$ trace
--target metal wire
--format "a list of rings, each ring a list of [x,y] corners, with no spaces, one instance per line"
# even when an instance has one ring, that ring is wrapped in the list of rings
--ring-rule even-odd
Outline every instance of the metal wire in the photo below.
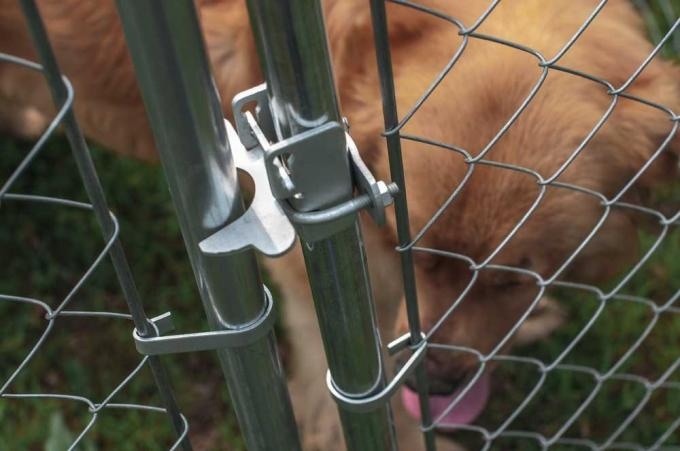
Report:
[[[499,438],[527,439],[543,450],[559,445],[593,449],[678,449],[663,447],[677,434],[680,427],[680,410],[668,412],[674,419],[653,444],[620,442],[621,436],[649,403],[652,396],[661,389],[680,391],[680,382],[672,381],[671,376],[680,366],[680,357],[676,358],[662,374],[654,379],[620,371],[625,362],[635,354],[663,317],[680,314],[680,289],[664,302],[622,293],[623,289],[657,251],[666,237],[677,228],[680,212],[665,214],[658,210],[624,202],[623,197],[665,150],[678,129],[678,114],[664,105],[632,95],[626,91],[649,63],[665,48],[672,45],[677,51],[680,36],[675,32],[680,24],[670,2],[658,2],[669,26],[663,33],[660,26],[653,27],[651,33],[658,45],[621,86],[615,86],[607,80],[558,64],[606,6],[607,0],[600,1],[577,30],[554,55],[544,55],[539,51],[521,44],[478,32],[479,27],[493,14],[501,0],[491,1],[483,13],[469,26],[458,18],[411,0],[384,0],[413,10],[415,14],[426,14],[439,19],[457,29],[461,41],[444,67],[410,108],[398,119],[388,46],[380,40],[380,32],[386,32],[385,18],[374,4],[374,27],[379,30],[376,36],[386,129],[392,176],[395,180],[404,180],[400,141],[413,141],[432,148],[444,149],[459,154],[467,169],[461,180],[426,223],[409,239],[406,199],[396,202],[397,224],[406,234],[400,232],[398,251],[405,255],[413,253],[426,253],[466,263],[472,273],[469,281],[439,319],[424,333],[428,348],[472,355],[480,365],[464,388],[443,412],[430,421],[426,416],[420,428],[428,435],[437,430],[469,431],[477,434],[483,442],[482,450],[490,449]],[[403,132],[404,128],[465,56],[470,40],[481,40],[520,51],[534,58],[540,72],[528,94],[496,134],[476,154],[455,144]],[[543,175],[527,167],[492,160],[494,146],[514,125],[542,88],[549,72],[558,71],[599,85],[611,98],[609,105],[598,121],[553,174]],[[419,244],[446,211],[456,208],[455,201],[468,183],[476,169],[481,165],[525,175],[534,179],[538,188],[534,200],[521,218],[486,257],[478,261],[469,256],[442,249],[425,247]],[[608,121],[621,98],[648,106],[665,114],[673,126],[659,147],[618,192],[611,196],[586,188],[557,180],[580,154]],[[530,269],[493,264],[492,260],[501,252],[542,204],[548,188],[576,192],[592,198],[602,206],[602,214],[578,247],[569,255],[554,273],[546,277]],[[456,315],[460,304],[467,298],[481,271],[490,269],[529,276],[536,282],[537,292],[530,304],[513,326],[487,354],[469,347],[436,342],[434,336],[445,321]],[[557,280],[601,229],[612,213],[619,210],[646,216],[658,224],[659,230],[650,246],[614,287],[606,291],[592,285]],[[501,353],[505,346],[535,309],[547,290],[556,288],[591,294],[598,302],[589,319],[555,359],[547,362],[537,358]],[[535,368],[537,377],[536,383],[501,425],[492,429],[479,425],[447,424],[446,417],[472,388],[492,361],[501,364],[517,364]],[[612,304],[635,305],[646,308],[650,316],[639,336],[605,372],[589,366],[564,363],[566,357],[593,328],[607,306]],[[551,434],[512,429],[512,424],[544,388],[547,377],[551,372],[568,372],[592,378],[592,388],[574,412]],[[568,436],[573,426],[602,390],[605,382],[622,381],[636,384],[645,391],[637,404],[604,440],[596,440],[585,434],[578,437]],[[404,278],[407,307],[416,312],[408,317],[412,330],[419,331],[417,307],[412,269],[407,267]],[[641,11],[648,16],[652,14],[647,1],[637,1]],[[418,380],[419,393],[426,391],[426,381]],[[427,449],[434,449],[434,443],[428,439]]]
[[[660,390],[680,391],[680,383],[671,379],[680,366],[679,356],[655,379],[622,370],[626,361],[640,350],[643,343],[659,325],[663,317],[680,315],[680,289],[663,302],[623,293],[625,287],[659,249],[663,242],[680,224],[680,211],[671,214],[626,202],[623,197],[666,149],[678,130],[678,114],[662,104],[631,95],[627,90],[652,60],[669,47],[680,48],[680,37],[675,31],[680,25],[670,4],[661,2],[661,11],[670,27],[652,27],[651,34],[659,44],[620,87],[600,77],[563,66],[559,63],[607,5],[608,0],[601,0],[579,27],[554,55],[545,55],[531,47],[476,31],[496,10],[501,0],[492,0],[482,14],[471,24],[411,0],[386,0],[418,13],[431,15],[456,28],[461,41],[443,68],[401,118],[397,114],[387,45],[378,43],[386,118],[385,134],[390,152],[390,166],[394,180],[405,187],[400,145],[401,140],[450,151],[460,156],[467,169],[462,179],[424,225],[411,238],[405,195],[396,199],[399,241],[410,326],[414,346],[424,340],[428,349],[471,355],[480,365],[462,390],[443,412],[432,419],[426,409],[422,411],[426,447],[434,450],[433,431],[438,430],[467,431],[476,434],[484,443],[481,449],[489,449],[503,438],[526,439],[545,450],[558,445],[592,449],[662,449],[677,434],[680,427],[680,413],[675,412],[667,427],[652,444],[622,442],[621,437]],[[474,39],[517,50],[535,59],[540,72],[527,95],[495,135],[476,153],[456,145],[404,132],[405,127],[466,55],[466,50]],[[559,167],[551,174],[542,174],[532,169],[491,159],[495,146],[520,118],[542,89],[550,72],[560,72],[598,85],[611,98],[606,110]],[[477,169],[483,166],[516,173],[533,179],[538,187],[536,195],[528,209],[495,248],[479,261],[467,255],[423,246],[422,240],[447,211],[451,210]],[[133,284],[126,285],[134,294],[130,300],[132,315],[122,312],[71,310],[68,305],[94,272],[119,244],[119,227],[115,216],[109,213],[110,229],[103,227],[107,241],[91,264],[60,302],[53,306],[42,300],[20,295],[0,294],[0,302],[13,303],[40,308],[44,313],[44,329],[19,365],[0,386],[0,397],[19,400],[56,399],[81,404],[91,416],[68,449],[75,449],[105,412],[114,409],[140,410],[168,415],[181,424],[177,440],[170,449],[189,445],[185,440],[188,430],[187,420],[176,409],[114,402],[120,393],[154,357],[145,357],[99,401],[76,394],[39,392],[21,393],[11,391],[13,384],[45,345],[57,321],[64,317],[103,318],[118,321],[142,320],[137,329],[150,328],[141,308]],[[594,190],[558,180],[606,124],[622,98],[656,109],[666,115],[672,126],[667,136],[647,161],[617,193],[609,196]],[[532,217],[544,202],[549,188],[574,192],[591,198],[602,206],[602,214],[581,242],[549,276],[529,269],[491,263]],[[520,274],[533,279],[538,291],[514,325],[498,342],[489,353],[469,347],[436,342],[434,336],[448,319],[456,314],[485,269]],[[612,289],[605,290],[593,285],[564,281],[559,278],[595,237],[614,212],[622,210],[649,217],[660,228],[650,246]],[[543,296],[550,289],[564,289],[589,295],[596,300],[596,306],[585,324],[554,358],[547,360],[502,352],[505,347],[537,307]],[[537,379],[526,395],[497,428],[447,423],[446,418],[482,376],[492,362],[501,365],[515,364],[534,370]],[[470,280],[441,316],[421,337],[412,258],[413,253],[426,253],[462,262],[472,271]],[[648,317],[635,341],[605,370],[586,365],[567,363],[567,357],[593,329],[610,304],[646,309]],[[513,428],[513,424],[545,388],[549,374],[563,372],[590,378],[591,387],[574,411],[551,434]],[[597,441],[586,434],[571,436],[573,427],[608,383],[613,381],[631,383],[641,388],[645,393],[606,438]],[[39,155],[47,140],[72,112],[73,91],[67,79],[63,79],[67,95],[47,129],[0,188],[0,205],[11,202],[31,205],[46,204],[92,212],[105,207],[97,197],[91,204],[53,197],[11,192],[12,188]],[[21,65],[33,70],[42,70],[41,65],[0,53],[0,61]],[[415,368],[421,401],[426,401],[427,383],[423,367]],[[158,384],[162,398],[173,400],[166,381]],[[636,1],[643,14],[652,14],[647,2]],[[373,1],[374,14],[382,14],[377,5],[384,0]]]
[[[114,321],[124,321],[129,323],[130,331],[134,326],[133,315],[121,312],[70,310],[70,303],[116,246],[120,246],[118,221],[114,214],[109,212],[111,233],[105,233],[106,243],[68,293],[54,307],[42,300],[19,295],[0,294],[0,302],[19,304],[38,308],[44,312],[44,326],[42,332],[14,371],[4,381],[0,381],[0,398],[19,400],[59,400],[82,404],[90,416],[84,427],[80,430],[68,449],[77,449],[99,418],[107,412],[116,409],[148,412],[167,416],[172,424],[180,427],[176,429],[178,437],[169,449],[189,449],[187,419],[179,412],[174,404],[174,396],[159,361],[154,357],[143,357],[135,367],[113,387],[103,399],[95,400],[77,394],[44,392],[13,392],[12,387],[18,377],[28,370],[28,365],[39,356],[40,350],[45,347],[56,323],[63,317],[76,317],[84,321],[91,318],[105,318]],[[77,209],[86,211],[95,216],[95,205],[56,197],[11,192],[12,188],[43,150],[45,144],[59,126],[65,124],[65,120],[72,111],[73,101],[73,90],[68,80],[64,78],[63,82],[67,95],[49,126],[0,188],[0,209],[4,204],[15,203],[36,206],[46,204],[65,209]],[[121,391],[147,366],[151,366],[163,401],[171,400],[170,411],[156,406],[115,402]],[[37,71],[43,71],[42,65],[9,55],[0,54],[0,62],[15,64]],[[127,289],[134,291],[134,299],[126,299],[134,304],[135,313],[142,316],[144,323],[151,324],[145,316],[133,284],[130,280]],[[106,209],[100,187],[96,186],[98,194],[92,202],[100,202],[96,207]],[[97,175],[88,172],[88,177],[95,180]],[[114,265],[121,262],[114,259]]]

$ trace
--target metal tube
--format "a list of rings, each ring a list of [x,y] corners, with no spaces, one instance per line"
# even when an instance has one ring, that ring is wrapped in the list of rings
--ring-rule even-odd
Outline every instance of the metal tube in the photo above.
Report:
[[[391,130],[399,124],[393,74],[385,2],[384,0],[371,0],[371,9],[377,60],[383,105],[384,120],[385,130]],[[398,133],[392,133],[385,138],[388,150],[391,180],[400,187],[400,191],[394,197],[397,229],[398,246],[405,247],[411,242],[408,208],[400,137]],[[406,307],[410,334],[413,341],[412,345],[418,345],[422,342],[417,296],[416,282],[413,264],[413,257],[411,248],[407,248],[400,253]],[[428,382],[423,359],[414,372],[420,404],[422,424],[426,427],[431,426],[432,418],[429,406]],[[425,447],[428,451],[432,451],[436,449],[433,430],[429,429],[424,432]]]
[[[210,258],[199,251],[199,242],[241,214],[243,206],[235,168],[228,144],[218,95],[212,78],[193,0],[175,0],[171,2],[160,0],[118,0],[117,4],[165,174],[178,215],[182,232],[211,328],[215,329],[238,328],[257,319],[265,309],[265,298],[258,266],[254,253],[250,251]],[[247,447],[251,450],[296,450],[300,447],[284,373],[278,357],[274,332],[250,346],[218,351],[232,400]]]
[[[323,28],[323,13],[319,1],[295,1],[288,0],[279,2],[269,1],[249,1],[251,23],[256,35],[265,39],[255,39],[260,59],[269,63],[262,66],[266,81],[271,81],[268,86],[277,134],[281,137],[292,136],[331,121],[340,122],[341,118],[335,90],[329,91],[328,87],[333,85],[333,75],[328,53],[326,37]]]
[[[363,244],[357,218],[349,226],[328,238],[313,242],[302,240],[302,247],[328,363],[335,384],[339,390],[351,396],[361,397],[382,388],[385,383],[376,324]],[[248,7],[269,94],[279,139],[287,138],[297,133],[330,121],[340,121],[320,3],[316,0],[248,0]],[[351,450],[396,450],[390,407],[386,405],[368,413],[357,413],[339,409],[347,447]],[[351,193],[351,180],[348,173],[345,182],[349,189],[335,200],[336,204],[346,200]]]
[[[256,36],[256,44],[267,86],[274,125],[278,137],[283,138],[293,136],[332,121],[338,123],[342,121],[335,92],[331,65],[323,23],[323,15],[320,1],[301,1],[297,0],[273,1],[248,1],[251,25]],[[347,200],[353,195],[349,164],[346,158],[343,165],[339,164],[333,178],[325,181],[333,184],[333,190],[310,190],[301,198],[291,198],[291,203],[296,210],[309,211],[332,206],[340,200]],[[309,168],[314,166],[314,162],[300,162],[301,157],[293,155],[286,161],[294,179],[304,177],[296,166],[304,166],[301,172],[309,172]]]
[[[86,191],[97,219],[106,239],[112,235],[114,228],[101,184],[98,177],[85,140],[72,109],[66,113],[63,121],[64,131],[68,140]],[[21,0],[21,6],[28,25],[28,30],[42,64],[44,73],[57,109],[66,101],[68,95],[62,74],[53,52],[42,20],[34,0]],[[124,297],[136,328],[142,336],[147,337],[154,333],[147,318],[120,240],[118,238],[111,248],[109,253]],[[185,425],[177,405],[167,373],[159,358],[152,356],[148,361],[161,401],[169,416],[176,436],[181,437],[184,432]],[[181,448],[187,451],[192,450],[189,438],[184,438],[181,443]]]

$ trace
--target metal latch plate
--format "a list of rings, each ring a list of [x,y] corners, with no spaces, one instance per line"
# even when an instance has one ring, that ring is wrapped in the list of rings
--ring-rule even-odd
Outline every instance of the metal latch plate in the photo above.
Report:
[[[202,252],[208,255],[223,255],[251,248],[269,257],[275,257],[284,254],[294,245],[296,238],[295,230],[279,203],[275,198],[271,190],[265,165],[265,154],[263,149],[257,145],[250,150],[246,150],[234,128],[229,122],[225,121],[229,143],[237,168],[246,171],[253,179],[255,183],[255,190],[251,204],[244,214],[236,220],[202,241],[199,245]]]

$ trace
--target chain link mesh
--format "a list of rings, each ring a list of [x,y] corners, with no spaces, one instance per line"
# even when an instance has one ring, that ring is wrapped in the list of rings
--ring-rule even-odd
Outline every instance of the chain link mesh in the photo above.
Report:
[[[610,81],[558,64],[606,6],[607,0],[601,1],[579,28],[555,55],[547,56],[535,49],[477,31],[499,5],[500,0],[493,1],[474,23],[466,24],[444,13],[407,0],[388,0],[420,14],[432,15],[456,28],[463,41],[442,70],[395,127],[385,131],[386,135],[452,151],[460,155],[468,168],[461,182],[401,251],[434,254],[466,263],[473,273],[469,283],[425,336],[428,348],[475,356],[479,363],[478,369],[459,396],[430,424],[421,425],[425,431],[454,429],[471,435],[471,440],[485,450],[497,446],[501,449],[555,448],[594,449],[680,449],[677,438],[680,421],[678,403],[661,403],[657,398],[679,399],[680,383],[673,378],[680,364],[676,342],[668,344],[665,368],[653,377],[626,369],[626,362],[643,352],[644,342],[661,327],[672,327],[680,311],[678,290],[663,299],[628,294],[623,291],[675,233],[680,222],[680,211],[664,211],[623,201],[624,196],[651,165],[663,154],[678,128],[678,115],[665,105],[637,97],[626,92],[652,59],[672,46],[680,47],[680,37],[675,31],[680,24],[670,3],[660,2],[661,10],[671,27],[651,27],[651,35],[658,43],[654,51],[622,85],[617,87]],[[535,59],[540,72],[530,92],[493,138],[476,154],[455,145],[404,132],[404,128],[466,54],[465,49],[473,39],[515,49]],[[611,98],[609,107],[556,172],[546,175],[527,167],[495,161],[490,158],[494,146],[519,119],[539,92],[550,72],[560,72],[600,85]],[[538,187],[537,195],[526,212],[496,248],[480,261],[460,253],[420,246],[421,240],[447,210],[455,208],[455,202],[475,171],[481,165],[533,177]],[[641,103],[664,114],[672,125],[668,134],[650,158],[615,195],[610,196],[578,185],[557,181],[606,124],[620,99]],[[40,310],[44,318],[44,328],[18,366],[0,385],[0,396],[6,400],[21,401],[55,399],[79,404],[89,413],[89,418],[69,448],[76,449],[107,409],[141,410],[165,415],[165,408],[117,401],[118,396],[149,362],[145,357],[100,400],[77,394],[47,392],[39,388],[31,392],[15,392],[11,388],[48,342],[56,323],[67,317],[83,319],[101,318],[132,323],[130,314],[121,312],[72,310],[70,303],[106,258],[119,237],[118,222],[112,213],[113,232],[91,264],[63,298],[55,304],[17,294],[0,294],[0,301]],[[602,206],[602,215],[581,243],[549,278],[527,268],[493,264],[493,260],[540,207],[549,189],[570,190],[592,198]],[[534,279],[539,290],[529,307],[511,330],[486,354],[472,348],[436,342],[432,336],[444,322],[454,315],[482,271],[488,269],[518,273]],[[658,227],[637,262],[610,288],[561,280],[560,276],[598,233],[616,208],[652,218]],[[547,291],[557,289],[589,297],[592,305],[578,331],[550,358],[540,358],[530,354],[504,354],[502,350],[536,308]],[[496,427],[488,417],[474,425],[447,424],[446,417],[492,362],[500,367],[496,372],[509,377],[514,373],[530,372],[531,385],[525,394],[509,401],[513,406],[495,419]],[[613,304],[628,310],[639,309],[644,312],[637,336],[604,367],[569,362],[568,355],[585,342]],[[39,154],[72,106],[73,93],[68,82],[69,98],[59,109],[51,124],[0,188],[0,204],[19,203],[38,208],[45,205],[92,212],[92,205],[67,199],[12,192],[12,188]],[[582,377],[581,398],[568,402],[574,407],[557,420],[550,411],[545,413],[545,418],[534,416],[535,428],[522,427],[521,417],[536,410],[533,404],[547,397],[573,397],[576,391],[570,386],[560,392],[545,393],[556,386],[548,380],[557,373],[568,374],[573,385]],[[592,433],[580,420],[602,393],[620,398],[609,400],[612,405],[626,405],[613,426]],[[626,432],[650,406],[659,426],[652,432],[655,436],[644,443],[625,440]],[[612,383],[635,385],[640,390],[633,401],[625,400],[625,390],[612,391],[607,388]],[[6,55],[0,55],[0,61],[41,71],[37,64]],[[646,2],[637,2],[645,15],[655,14]],[[184,432],[171,449],[176,449],[187,432],[188,426],[183,416]]]
[[[70,322],[67,330],[69,334],[77,335],[83,330],[79,327],[94,319],[101,319],[126,322],[131,331],[134,326],[132,315],[123,312],[91,310],[76,310],[71,308],[72,302],[90,280],[93,273],[103,265],[111,250],[119,241],[120,228],[115,214],[109,213],[113,232],[106,236],[105,244],[98,254],[92,256],[92,262],[62,299],[55,304],[18,293],[12,294],[0,294],[0,303],[14,304],[25,307],[18,310],[17,316],[5,316],[2,322],[21,321],[21,316],[32,316],[37,308],[43,319],[42,330],[17,367],[0,384],[0,397],[8,401],[23,402],[55,400],[80,405],[83,413],[90,416],[67,449],[75,449],[82,447],[86,436],[95,426],[101,416],[114,410],[138,411],[167,416],[166,409],[157,406],[119,401],[121,393],[148,365],[150,357],[142,357],[136,365],[99,400],[77,393],[51,392],[40,386],[29,392],[13,390],[20,377],[31,370],[30,363],[40,357],[40,353],[47,345],[54,333],[55,326],[66,318],[76,318],[80,321]],[[24,193],[13,192],[13,188],[44,149],[47,141],[63,122],[73,105],[73,90],[68,80],[64,79],[68,94],[67,100],[61,105],[48,127],[0,187],[0,210],[4,205],[6,212],[8,204],[20,204],[26,208],[37,209],[53,207],[59,210],[73,209],[83,211],[94,218],[93,205],[68,199]],[[42,71],[42,67],[35,63],[5,54],[0,54],[0,62],[19,65],[34,71]],[[171,446],[172,450],[180,448],[188,432],[188,423],[182,415],[183,430],[180,437]],[[84,393],[87,387],[81,387]],[[30,290],[29,286],[23,288]]]
[[[559,64],[607,5],[607,0],[600,1],[582,24],[554,55],[544,55],[537,49],[478,31],[500,4],[500,0],[491,1],[474,23],[464,23],[458,18],[420,3],[407,0],[386,0],[418,14],[432,15],[455,29],[462,40],[444,67],[394,127],[385,131],[386,136],[398,136],[400,140],[419,143],[420,148],[442,149],[458,154],[467,169],[462,179],[429,219],[399,251],[435,255],[463,263],[472,273],[468,283],[450,303],[443,316],[426,333],[427,348],[476,357],[479,366],[449,406],[430,423],[421,425],[424,431],[456,431],[456,438],[474,449],[680,449],[678,430],[680,423],[678,368],[680,364],[677,338],[680,290],[660,299],[627,293],[625,288],[641,277],[642,271],[666,244],[676,242],[680,211],[668,211],[627,202],[624,197],[645,172],[667,149],[678,128],[678,114],[665,105],[632,95],[627,90],[655,57],[671,56],[678,47],[680,35],[675,32],[680,23],[671,2],[636,2],[641,12],[653,22],[649,32],[658,44],[622,85],[617,86],[608,80]],[[539,72],[528,94],[495,135],[477,152],[456,145],[405,131],[409,122],[425,105],[445,79],[467,55],[466,50],[474,40],[516,50],[535,59]],[[494,146],[518,122],[553,72],[560,72],[601,86],[610,98],[609,107],[555,172],[544,175],[531,168],[492,159]],[[450,250],[425,246],[420,244],[444,214],[457,208],[456,202],[478,168],[486,166],[502,172],[513,172],[536,180],[537,192],[528,209],[496,247],[479,260]],[[655,151],[619,191],[612,196],[559,179],[605,125],[622,99],[642,104],[664,114],[670,130]],[[550,189],[568,190],[593,199],[601,205],[602,214],[582,242],[549,277],[524,267],[494,264],[494,260],[542,205]],[[535,280],[537,292],[529,306],[504,337],[488,353],[469,347],[439,342],[434,335],[446,320],[454,318],[484,269],[517,274]],[[610,288],[562,280],[566,270],[595,237],[615,210],[624,210],[656,222],[656,231],[644,237],[646,245],[638,260]],[[549,289],[559,299],[589,304],[588,312],[567,321],[581,321],[572,335],[553,340],[552,345],[536,345],[525,351],[505,352],[506,345],[535,310]],[[497,365],[496,380],[503,392],[495,393],[488,408],[496,412],[483,415],[474,425],[448,424],[447,417],[490,366]],[[619,343],[621,332],[614,329],[609,330],[608,345],[621,347],[608,356],[596,353],[601,349],[589,343],[604,317],[610,315],[613,307],[636,313],[635,336],[631,343]],[[651,349],[654,354],[664,354],[663,367],[654,375],[630,369],[630,359],[644,357],[646,339],[662,330],[676,341],[663,343],[668,349]],[[575,348],[592,345],[592,357],[608,364],[570,361]],[[645,429],[638,435],[626,435],[643,415],[650,415],[654,427],[636,426]],[[604,409],[594,407],[604,405],[595,399],[607,397]]]

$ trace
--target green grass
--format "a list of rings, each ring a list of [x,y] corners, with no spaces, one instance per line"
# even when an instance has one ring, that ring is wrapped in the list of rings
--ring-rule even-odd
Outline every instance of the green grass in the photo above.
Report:
[[[653,42],[659,42],[669,30],[677,18],[680,17],[680,0],[632,0],[641,12],[647,23],[650,37]],[[677,58],[678,53],[680,53],[680,35],[676,31],[666,42],[662,50],[662,55],[667,58]]]
[[[594,294],[563,288],[554,294],[569,313],[569,321],[549,339],[525,348],[515,350],[514,354],[538,359],[546,364],[552,363],[593,317],[597,318],[576,346],[561,360],[564,364],[592,368],[604,374],[621,360],[618,372],[638,375],[654,382],[680,358],[680,315],[676,313],[662,313],[653,324],[654,315],[649,306],[639,303],[613,299],[597,314],[600,302]],[[557,432],[593,392],[595,397],[564,435],[571,438],[587,437],[597,443],[606,440],[643,398],[646,392],[640,383],[629,381],[606,380],[596,391],[597,383],[591,374],[559,368],[548,373],[535,397],[510,425],[509,429],[536,432],[548,437]],[[650,260],[634,278],[620,291],[624,294],[649,298],[661,305],[680,289],[680,229],[669,234]],[[494,395],[480,422],[492,431],[499,427],[514,411],[539,382],[541,374],[537,367],[531,364],[505,363],[494,373]],[[676,370],[668,380],[676,384],[675,389],[661,389],[654,392],[642,412],[617,440],[651,446],[680,416],[680,371]],[[532,439],[498,440],[494,449],[539,449]],[[647,335],[634,353],[626,359],[624,354],[642,335]],[[680,446],[680,432],[676,432],[665,446]],[[650,246],[656,236],[642,234],[643,245]],[[466,442],[478,444],[480,438],[467,433]],[[606,289],[615,287],[613,282]]]
[[[120,220],[125,248],[149,316],[172,310],[179,331],[203,330],[207,327],[165,183],[159,167],[117,157],[96,148],[93,153],[111,207]],[[0,293],[35,297],[55,306],[80,277],[104,245],[91,213],[60,207],[6,201],[0,207],[0,258],[3,268],[0,278]],[[36,357],[10,388],[10,392],[47,392],[83,395],[95,401],[101,401],[140,360],[130,340],[132,325],[128,320],[61,318]],[[183,412],[191,419],[192,439],[204,448],[243,449],[216,359],[212,352],[164,358]],[[32,449],[64,449],[64,441],[75,436],[91,418],[84,404],[62,401],[0,399],[0,449]],[[139,411],[105,410],[88,436],[87,444],[98,449],[161,449],[171,441],[171,434],[164,415]],[[86,201],[81,184],[64,138],[55,138],[13,187],[12,192],[48,195]],[[2,339],[0,343],[0,381],[4,381],[23,358],[45,328],[42,310],[0,301]],[[70,304],[69,309],[127,311],[110,263],[106,260]],[[114,401],[159,405],[150,374],[146,368]],[[0,138],[0,180],[5,180],[31,144]]]

